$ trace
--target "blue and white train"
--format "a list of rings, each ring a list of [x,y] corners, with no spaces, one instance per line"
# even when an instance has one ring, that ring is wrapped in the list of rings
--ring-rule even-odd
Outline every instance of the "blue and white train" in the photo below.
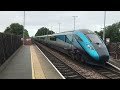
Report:
[[[56,49],[57,50],[66,54],[74,59],[78,60],[82,62],[84,62],[95,65],[105,65],[105,64],[109,59],[109,54],[107,49],[106,46],[103,41],[100,37],[90,30],[86,29],[79,29],[81,30],[70,31],[54,34],[50,35],[38,36],[35,37],[38,42],[39,40],[39,42],[47,45],[51,47]]]

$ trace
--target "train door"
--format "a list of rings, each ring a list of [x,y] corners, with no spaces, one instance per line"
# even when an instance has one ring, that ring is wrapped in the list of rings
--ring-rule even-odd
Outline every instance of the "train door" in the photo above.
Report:
[[[70,34],[68,35],[66,35],[65,38],[66,42],[65,40],[66,48],[70,50],[71,50],[72,40],[72,35]]]
[[[74,48],[75,39],[73,34],[71,34],[71,39],[72,37],[71,42],[71,56],[74,61],[75,59],[75,46]]]
[[[73,54],[74,52],[74,48],[75,50],[74,45],[75,39],[73,33],[72,35],[72,41],[71,48]]]
[[[64,35],[64,49],[67,49],[66,44],[66,35]]]
[[[65,48],[66,50],[68,55],[71,56],[72,50],[72,34],[68,33],[70,34],[65,35]]]
[[[68,51],[69,53],[69,46],[70,48],[67,35],[64,35],[64,53],[68,54],[69,55]]]

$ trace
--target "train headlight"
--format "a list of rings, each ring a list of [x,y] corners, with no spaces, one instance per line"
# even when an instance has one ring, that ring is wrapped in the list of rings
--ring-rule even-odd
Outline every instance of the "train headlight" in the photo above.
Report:
[[[93,49],[93,47],[89,45],[86,46],[91,49],[92,51]]]

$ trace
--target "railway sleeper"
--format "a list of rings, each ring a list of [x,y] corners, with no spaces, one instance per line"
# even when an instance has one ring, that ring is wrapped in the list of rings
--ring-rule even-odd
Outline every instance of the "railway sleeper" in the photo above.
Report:
[[[100,72],[103,74],[114,74],[110,72],[105,71],[107,72]]]
[[[119,75],[113,74],[108,74],[107,76],[111,77],[115,77]]]
[[[112,77],[112,79],[120,79],[120,76],[115,76],[117,77]]]
[[[75,75],[75,72],[67,72],[63,73],[66,75]]]
[[[58,68],[63,68],[63,69],[67,67],[62,65],[57,65],[53,64]]]
[[[61,74],[62,73],[70,72],[72,70],[63,70],[65,69],[61,70]]]
[[[78,75],[72,75],[68,76],[64,76],[67,78],[72,78],[75,79],[73,78],[78,77]],[[79,77],[80,77],[80,76],[79,75]]]

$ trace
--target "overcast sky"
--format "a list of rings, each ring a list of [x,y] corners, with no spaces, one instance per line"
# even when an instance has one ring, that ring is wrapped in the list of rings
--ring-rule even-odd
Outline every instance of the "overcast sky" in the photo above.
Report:
[[[60,27],[61,32],[65,31],[69,31],[74,29],[74,20],[72,16],[79,16],[76,19],[76,29],[89,29],[93,31],[100,31],[102,27],[103,29],[104,23],[104,11],[26,11],[25,17],[26,15],[25,23],[25,27],[28,31],[30,36],[34,36],[38,29],[42,27],[46,27],[50,29],[52,28],[53,31],[58,33],[59,31],[59,24],[57,23],[61,23]],[[24,17],[24,12],[22,11],[0,11],[0,32],[3,32],[7,26],[8,27],[11,23],[19,23],[23,25]],[[106,25],[109,25],[114,23],[120,21],[120,11],[107,11],[106,16]]]

